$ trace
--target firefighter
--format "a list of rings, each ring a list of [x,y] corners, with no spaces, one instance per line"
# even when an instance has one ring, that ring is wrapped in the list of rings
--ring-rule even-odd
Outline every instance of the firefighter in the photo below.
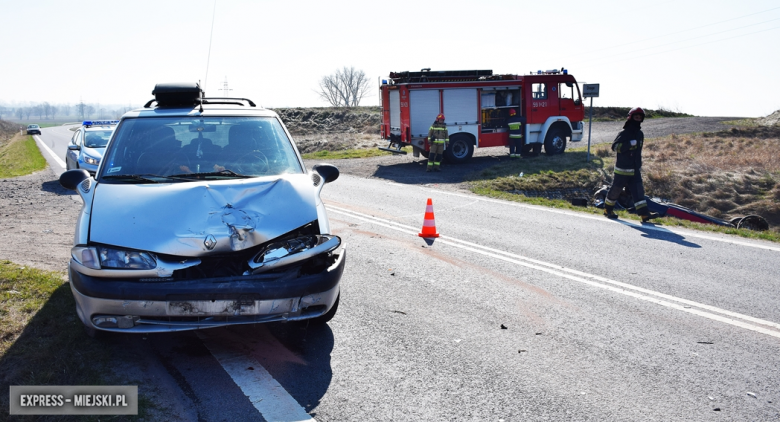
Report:
[[[622,191],[627,188],[633,198],[635,211],[641,218],[643,223],[659,216],[655,213],[650,213],[646,203],[641,174],[642,159],[641,155],[643,146],[644,136],[640,127],[646,114],[640,107],[635,107],[629,111],[627,120],[612,145],[612,150],[617,152],[616,162],[614,168],[613,182],[607,194],[605,204],[604,215],[611,219],[619,217],[614,211],[614,207]]]
[[[445,116],[440,113],[432,125],[429,130],[428,138],[430,145],[427,168],[426,172],[436,171],[440,171],[440,166],[444,150],[445,150],[449,142],[448,133],[445,123]]]
[[[516,109],[509,109],[509,119],[506,121],[509,129],[509,154],[511,158],[515,158],[520,157],[523,153],[524,146],[523,139],[523,128],[524,118],[517,115]]]

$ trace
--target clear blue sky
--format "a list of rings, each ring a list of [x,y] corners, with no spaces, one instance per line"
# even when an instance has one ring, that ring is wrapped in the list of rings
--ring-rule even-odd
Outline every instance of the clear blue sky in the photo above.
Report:
[[[411,70],[492,69],[497,73],[527,73],[533,70],[566,67],[581,82],[601,84],[601,95],[593,105],[662,107],[703,116],[764,116],[780,108],[780,91],[776,76],[780,68],[780,4],[776,0],[712,1],[679,0],[650,2],[561,0],[556,2],[495,0],[489,1],[284,1],[216,0],[192,0],[72,1],[0,0],[0,56],[3,64],[0,79],[0,104],[13,105],[28,102],[126,104],[137,106],[149,100],[155,83],[177,81],[204,81],[208,95],[220,95],[225,78],[233,96],[246,96],[267,107],[325,106],[315,93],[320,78],[345,65],[364,70],[373,82],[393,71]],[[361,104],[377,105],[376,92]]]

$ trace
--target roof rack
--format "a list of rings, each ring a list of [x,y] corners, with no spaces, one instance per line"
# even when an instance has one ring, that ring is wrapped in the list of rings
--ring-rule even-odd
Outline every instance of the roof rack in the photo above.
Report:
[[[239,98],[217,97],[206,98],[204,93],[198,83],[164,83],[157,84],[152,92],[155,98],[147,102],[143,107],[150,108],[155,101],[158,107],[181,107],[194,106],[206,104],[232,104],[244,106],[245,101],[250,107],[256,107],[256,104],[247,98]]]

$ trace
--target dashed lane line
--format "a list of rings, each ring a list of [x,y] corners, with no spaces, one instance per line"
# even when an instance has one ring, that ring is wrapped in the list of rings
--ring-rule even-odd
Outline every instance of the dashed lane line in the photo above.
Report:
[[[643,288],[603,277],[554,264],[480,245],[448,236],[439,235],[437,242],[511,263],[551,274],[584,284],[618,293],[635,298],[745,329],[780,338],[780,324],[708,305]],[[354,219],[377,225],[404,233],[417,236],[417,229],[389,220],[379,218],[338,207],[327,205],[328,209],[338,214]]]
[[[267,371],[259,362],[240,352],[240,347],[231,348],[229,341],[212,339],[208,334],[201,331],[196,331],[196,335],[200,338],[220,364],[259,412],[266,421],[315,421],[305,410]],[[251,366],[252,370],[248,370]]]

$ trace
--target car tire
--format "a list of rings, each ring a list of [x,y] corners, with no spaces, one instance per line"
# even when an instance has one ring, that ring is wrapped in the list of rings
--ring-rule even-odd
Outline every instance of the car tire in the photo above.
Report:
[[[457,164],[463,163],[467,161],[472,157],[474,150],[474,145],[469,137],[463,134],[457,134],[450,137],[449,144],[443,154],[448,163]]]
[[[544,143],[545,151],[546,155],[554,155],[563,153],[566,147],[566,138],[571,136],[571,134],[567,134],[560,126],[553,126],[547,133]]]
[[[335,315],[338,309],[339,304],[340,300],[340,292],[333,305],[329,311],[322,315],[318,317],[313,318],[309,320],[310,324],[315,325],[323,325],[329,322]]]

